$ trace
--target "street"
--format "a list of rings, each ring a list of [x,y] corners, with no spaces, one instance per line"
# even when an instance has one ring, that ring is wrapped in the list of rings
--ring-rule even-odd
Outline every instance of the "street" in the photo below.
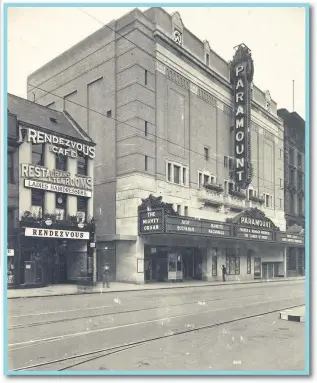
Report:
[[[305,324],[280,320],[278,311],[291,307],[303,305],[305,301],[304,290],[304,281],[291,281],[288,282],[239,285],[191,287],[179,289],[120,292],[112,293],[8,300],[8,370],[40,370],[44,371],[69,370],[131,370],[135,371],[180,370],[196,371],[247,370],[303,370],[305,366]]]

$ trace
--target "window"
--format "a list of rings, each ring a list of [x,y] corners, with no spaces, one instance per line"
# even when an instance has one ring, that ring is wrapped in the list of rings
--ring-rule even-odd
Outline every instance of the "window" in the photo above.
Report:
[[[290,184],[293,185],[294,185],[294,174],[295,176],[294,171],[294,169],[290,169],[289,177],[290,181]]]
[[[185,206],[184,209],[184,216],[188,216],[188,206]]]
[[[38,217],[42,217],[43,216],[44,206],[44,197],[45,193],[43,190],[33,189],[32,188],[31,197],[31,213],[37,215]]]
[[[292,212],[294,215],[295,211],[295,199],[293,194],[290,194],[289,197],[289,211],[292,215]]]
[[[303,178],[302,174],[298,173],[298,189],[301,190],[303,189]]]
[[[181,170],[180,166],[174,165],[174,183],[179,184],[180,184],[180,168]]]
[[[145,155],[145,171],[149,170],[148,169],[148,156]]]
[[[35,165],[39,165],[44,166],[44,144],[32,144],[32,164]]]
[[[180,164],[176,164],[172,162],[167,161],[167,167],[166,172],[167,170],[167,176],[166,174],[167,181],[180,185],[187,186],[188,180],[188,167]]]
[[[303,154],[299,153],[297,155],[297,166],[301,168],[302,166],[302,155]]]
[[[148,136],[148,123],[149,122],[145,121],[145,131],[144,132],[145,136]]]
[[[279,148],[279,158],[282,159],[283,159],[283,149],[281,148]]]
[[[303,214],[303,200],[300,196],[298,199],[298,214]]]
[[[284,183],[283,179],[280,178],[279,181],[280,187],[283,188],[284,187]]]
[[[109,110],[107,112],[107,118],[111,118],[112,116],[112,112],[113,111]]]
[[[227,168],[228,166],[229,159],[228,156],[224,156],[224,167]]]
[[[203,179],[203,175],[200,171],[198,174],[198,187],[201,188],[202,188],[203,184],[202,179]]]
[[[209,54],[207,52],[205,57],[206,65],[209,66],[210,58]]]
[[[145,70],[145,85],[148,85],[148,72],[149,71]]]
[[[12,230],[15,226],[15,210],[13,209],[8,208],[7,213],[7,225],[8,231]]]
[[[235,190],[235,186],[233,182],[229,181],[225,181],[224,183],[225,187],[225,193],[228,194],[229,194]]]
[[[167,177],[169,182],[173,181],[172,180],[172,164],[170,163],[167,164],[168,168],[168,173]]]
[[[63,171],[67,171],[67,157],[63,155],[57,154],[56,153],[55,162],[55,169]]]
[[[186,185],[187,183],[187,169],[183,167],[183,184]]]
[[[87,213],[88,199],[84,197],[77,197],[77,217],[83,222],[85,222],[87,218]]]
[[[251,257],[249,254],[247,257],[247,274],[251,274]]]
[[[66,213],[67,199],[67,195],[65,194],[55,194],[55,214],[57,215],[57,219],[59,220],[63,220],[66,219]]]
[[[13,184],[15,183],[14,170],[14,153],[12,152],[8,152],[8,158],[7,156],[8,162],[8,171],[7,175],[8,179],[8,183]]]
[[[230,170],[234,170],[235,164],[235,159],[230,157],[229,158],[229,168]]]
[[[293,148],[289,148],[289,162],[292,164],[294,164],[294,150]]]
[[[212,276],[217,276],[217,255],[213,256],[212,257]],[[215,253],[217,253],[217,249],[215,249]]]
[[[203,177],[204,177],[204,184],[208,184],[209,182],[210,176],[206,175],[205,173]]]
[[[205,147],[204,150],[205,161],[206,160],[210,159],[209,158],[209,149]]]
[[[268,194],[265,193],[264,195],[265,197],[265,207],[270,208],[272,208],[272,196]]]
[[[279,198],[279,208],[283,210],[283,208],[284,210],[283,199]]]
[[[180,216],[181,214],[181,205],[177,205],[177,212]]]
[[[255,190],[251,188],[252,189],[248,189],[249,195],[249,199],[252,197],[256,197],[256,190]]]
[[[240,256],[233,253],[235,253],[234,249],[233,248],[233,251],[227,251],[226,260],[226,271],[228,275],[240,275]]]
[[[78,153],[77,162],[77,174],[80,175],[87,175],[88,169],[88,158],[80,155]]]

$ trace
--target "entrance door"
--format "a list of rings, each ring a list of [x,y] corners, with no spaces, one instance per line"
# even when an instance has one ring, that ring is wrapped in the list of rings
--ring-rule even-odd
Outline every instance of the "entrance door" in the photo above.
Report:
[[[272,279],[274,274],[273,268],[273,264],[272,262],[270,263],[263,263],[262,266],[262,273],[263,279]]]

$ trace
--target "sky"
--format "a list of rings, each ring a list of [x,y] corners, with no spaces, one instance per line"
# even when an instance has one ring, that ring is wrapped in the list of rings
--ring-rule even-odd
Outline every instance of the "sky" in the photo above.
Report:
[[[211,8],[165,7],[168,13],[179,11],[185,27],[202,40],[208,40],[212,50],[228,61],[232,59],[235,46],[244,43],[251,49],[255,67],[254,84],[262,90],[269,90],[273,100],[278,103],[278,107],[293,111],[293,80],[294,82],[294,110],[305,119],[305,8]],[[134,8],[115,7],[95,8],[67,8],[57,7],[55,8],[9,8],[8,13],[8,92],[26,98],[27,76],[37,69],[112,20],[117,19]]]

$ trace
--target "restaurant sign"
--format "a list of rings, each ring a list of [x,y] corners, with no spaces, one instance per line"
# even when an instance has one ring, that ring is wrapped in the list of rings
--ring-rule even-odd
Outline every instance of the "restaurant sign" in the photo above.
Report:
[[[89,238],[89,232],[75,231],[66,230],[46,229],[30,228],[26,227],[25,230],[25,236],[30,237],[54,238],[71,239],[79,239],[88,240]]]
[[[95,158],[95,147],[93,146],[71,140],[66,138],[60,137],[55,135],[30,128],[20,127],[20,142],[23,142],[23,132],[26,131],[26,141],[33,144],[50,144],[49,149],[56,154],[59,154],[75,158],[80,154],[91,158]]]
[[[282,242],[292,244],[304,245],[305,239],[306,238],[302,235],[295,234],[291,234],[284,232],[279,232],[281,233],[277,233],[277,239]]]
[[[37,166],[29,164],[21,164],[21,177],[25,178],[24,183],[25,187],[33,188],[55,192],[87,197],[92,197],[92,177],[87,177],[71,176],[70,172],[49,169],[41,166]]]

